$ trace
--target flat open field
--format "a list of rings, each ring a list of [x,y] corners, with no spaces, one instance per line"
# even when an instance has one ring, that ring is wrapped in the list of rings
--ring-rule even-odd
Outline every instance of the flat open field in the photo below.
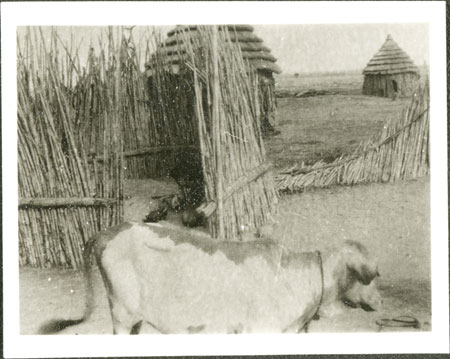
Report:
[[[275,77],[278,90],[294,90],[299,92],[312,89],[317,90],[321,90],[337,92],[341,94],[360,94],[364,78],[361,72],[352,72],[348,73],[312,74],[300,74],[297,76],[286,74],[282,74]]]
[[[278,124],[277,128],[281,133],[275,136],[268,137],[265,141],[268,155],[277,168],[283,168],[303,161],[309,165],[320,159],[324,159],[328,162],[332,161],[343,153],[348,153],[354,151],[360,142],[369,140],[380,131],[386,122],[401,115],[402,109],[409,104],[409,99],[401,99],[394,101],[390,99],[357,95],[346,95],[338,94],[304,98],[278,98]]]
[[[384,302],[383,308],[376,312],[365,312],[360,309],[347,309],[345,313],[332,319],[323,318],[311,324],[310,331],[330,332],[337,331],[377,331],[376,319],[406,315],[414,316],[421,322],[421,330],[431,330],[430,236],[429,177],[417,180],[385,184],[376,184],[315,190],[281,198],[274,239],[293,249],[307,251],[337,247],[346,239],[359,240],[378,258],[381,276],[379,286]],[[277,168],[285,167],[301,161],[311,163],[324,158],[330,161],[341,154],[352,152],[360,141],[366,141],[379,131],[388,118],[399,116],[403,107],[408,103],[407,99],[393,100],[363,96],[358,93],[359,84],[356,79],[341,79],[341,87],[346,87],[352,91],[328,96],[278,99],[279,135],[266,139],[267,153]],[[76,317],[82,314],[84,294],[81,274],[73,271],[23,269],[20,273],[20,324],[22,334],[34,334],[41,323],[48,319],[56,317]],[[175,182],[141,181],[126,181],[125,194],[132,197],[126,200],[126,219],[140,221],[147,213],[152,195],[176,193]],[[64,330],[65,334],[113,333],[104,288],[98,275],[96,285],[96,307],[92,319],[87,323]],[[318,86],[334,86],[335,81],[314,78]],[[291,85],[300,89],[299,79],[293,78]],[[312,86],[313,79],[304,88],[321,88]],[[144,327],[142,332],[150,333],[152,328]],[[168,218],[173,222],[179,221],[174,215]]]
[[[265,142],[269,158],[274,164],[276,168],[282,168],[303,162],[310,165],[320,159],[330,162],[344,153],[349,153],[354,151],[360,142],[369,140],[380,131],[387,121],[398,118],[402,114],[402,109],[409,105],[410,99],[406,98],[400,98],[394,101],[388,98],[362,96],[363,75],[359,73],[335,74],[313,74],[296,77],[291,75],[281,75],[276,77],[277,87],[279,91],[287,90],[297,92],[309,90],[319,90],[332,91],[333,95],[327,95],[303,98],[290,97],[277,99],[278,111],[277,115],[278,123],[276,127],[281,133],[276,136],[267,137]]]

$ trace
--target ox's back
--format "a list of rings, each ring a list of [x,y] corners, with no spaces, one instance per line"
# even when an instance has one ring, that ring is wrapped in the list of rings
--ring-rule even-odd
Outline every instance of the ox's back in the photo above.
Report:
[[[176,333],[190,332],[192,328],[209,333],[246,332],[280,332],[301,316],[303,321],[309,321],[316,309],[321,293],[320,267],[314,254],[292,254],[270,241],[240,242],[217,242],[209,238],[155,225],[125,224],[97,236],[96,256],[104,278],[110,300],[119,308],[116,312],[131,313],[136,317],[141,317],[163,332]]]

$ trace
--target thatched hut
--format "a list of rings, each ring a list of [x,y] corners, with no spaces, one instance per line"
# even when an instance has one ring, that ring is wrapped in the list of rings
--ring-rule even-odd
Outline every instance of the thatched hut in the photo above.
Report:
[[[276,112],[275,84],[273,73],[277,74],[281,73],[281,69],[276,63],[277,59],[271,54],[271,50],[263,44],[263,40],[254,34],[252,25],[222,25],[218,30],[227,28],[229,32],[231,41],[239,45],[243,58],[257,71],[259,86],[259,92],[261,108],[261,123],[263,134],[268,134],[273,133],[273,127],[276,122],[275,112]],[[171,72],[177,74],[179,70],[180,63],[184,57],[186,48],[183,43],[184,39],[198,36],[198,25],[179,25],[167,33],[167,38],[159,47],[157,51],[170,64]],[[147,76],[151,79],[153,72],[152,68],[154,65],[150,62],[146,64],[146,70]]]
[[[411,96],[417,88],[419,76],[420,77],[418,68],[404,51],[397,44],[389,34],[385,42],[380,49],[369,62],[363,71],[364,77],[363,94],[368,95],[394,98],[398,96]]]

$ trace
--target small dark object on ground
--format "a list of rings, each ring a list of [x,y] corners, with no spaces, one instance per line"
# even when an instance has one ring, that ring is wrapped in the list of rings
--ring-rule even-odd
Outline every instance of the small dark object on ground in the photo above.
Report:
[[[380,329],[377,330],[382,331],[383,327],[394,328],[411,328],[420,329],[421,325],[418,319],[412,316],[406,315],[402,316],[400,316],[395,318],[389,319],[391,318],[385,318],[377,320],[376,323]]]
[[[298,91],[294,89],[285,89],[283,90],[278,90],[276,93],[276,97],[281,98],[287,98],[291,97],[300,98],[312,97],[316,96],[333,95],[337,93],[335,91],[321,90],[310,89],[302,91]]]
[[[183,225],[187,227],[192,227],[190,228],[201,226],[204,224],[204,219],[203,215],[197,212],[195,208],[191,207],[187,207],[182,213],[182,217],[181,215]]]
[[[145,217],[143,221],[146,223],[154,223],[158,222],[167,218],[169,207],[165,202],[161,201],[159,204],[158,208],[149,212],[149,214]]]
[[[295,95],[296,98],[303,98],[307,97],[320,96],[333,94],[332,92],[324,90],[320,90],[310,89],[312,90],[308,90],[300,92]]]
[[[183,195],[180,193],[176,193],[178,194],[174,194],[162,196],[153,196],[152,199],[162,201],[165,207],[166,206],[171,210],[178,212],[183,208],[184,204],[185,201]]]

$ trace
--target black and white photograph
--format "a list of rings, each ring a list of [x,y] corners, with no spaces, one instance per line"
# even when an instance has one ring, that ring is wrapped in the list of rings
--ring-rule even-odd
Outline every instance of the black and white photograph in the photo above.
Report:
[[[132,3],[66,3],[2,4],[2,12],[12,15],[2,25],[2,104],[2,128],[4,268],[3,272],[5,357],[285,354],[436,353],[449,352],[446,53],[445,2],[374,2]]]

